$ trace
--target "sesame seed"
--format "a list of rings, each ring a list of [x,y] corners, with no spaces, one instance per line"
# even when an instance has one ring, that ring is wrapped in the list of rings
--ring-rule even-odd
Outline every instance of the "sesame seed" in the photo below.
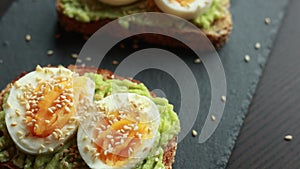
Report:
[[[155,160],[155,162],[158,162],[159,160],[160,159],[156,157]]]
[[[100,153],[96,153],[95,152],[94,157],[99,157],[100,155]]]
[[[54,131],[58,133],[56,134],[63,135],[63,132],[59,129],[55,129]]]
[[[132,128],[126,125],[125,124],[123,128],[126,130],[131,130]]]
[[[114,65],[118,65],[120,63],[116,60],[113,60],[112,63]]]
[[[255,49],[260,49],[261,47],[261,45],[258,41],[255,45]]]
[[[111,135],[107,135],[106,138],[111,139],[114,137]]]
[[[25,114],[30,116],[31,114],[32,116],[32,112],[30,111],[26,111],[26,113]]]
[[[46,147],[42,144],[40,144],[41,149],[45,149]]]
[[[138,129],[138,125],[135,125],[134,127],[134,131],[137,131]]]
[[[51,152],[53,152],[55,150],[51,147],[50,147],[47,149]]]
[[[54,54],[54,51],[52,50],[48,50],[47,53],[48,56],[50,56]]]
[[[211,120],[214,121],[216,120],[216,117],[213,115],[211,115]]]
[[[36,124],[34,126],[34,130],[36,130],[39,126],[40,125]]]
[[[48,111],[53,114],[54,113],[52,109],[50,108],[48,108]]]
[[[51,122],[49,120],[45,120],[45,123],[48,124]]]
[[[192,130],[192,134],[194,137],[198,135],[197,131],[196,130]]]
[[[30,105],[27,101],[25,106],[26,110],[29,110],[30,109]]]
[[[265,19],[265,24],[269,25],[271,23],[271,19],[268,17],[266,18]]]
[[[34,108],[36,108],[38,105],[39,104],[33,103],[32,106]]]
[[[58,134],[55,132],[53,132],[52,135],[55,139],[58,139]]]
[[[31,35],[27,34],[26,36],[25,34],[25,39],[28,43],[31,39]]]
[[[75,128],[73,126],[69,126],[68,128],[67,126],[67,130],[73,130]]]
[[[194,63],[198,64],[202,62],[201,61],[200,58],[198,58],[194,60]]]
[[[90,57],[86,57],[86,59],[85,57],[86,61],[91,61],[93,59]]]
[[[133,150],[130,146],[128,150],[128,153],[129,157],[132,152],[133,154]]]
[[[17,82],[15,82],[14,85],[16,88],[20,88],[22,86]]]
[[[23,136],[23,132],[21,131],[17,131],[17,135],[19,136]]]
[[[22,140],[25,136],[26,135],[22,135],[18,136],[19,140]]]
[[[70,108],[66,106],[65,109],[69,114],[71,112]]]
[[[142,139],[142,135],[143,134],[139,133],[137,135],[139,139]]]
[[[82,140],[85,141],[88,139],[88,136],[84,136]]]
[[[222,102],[226,102],[226,96],[221,96],[221,100]]]
[[[81,59],[77,59],[76,62],[78,63],[82,63],[82,60]]]
[[[6,104],[7,108],[10,108],[11,106],[11,105],[8,101]]]
[[[249,55],[245,55],[244,60],[247,62],[249,62],[251,59]]]
[[[16,109],[15,112],[17,116],[20,116],[21,114],[20,110],[18,109]]]
[[[18,125],[16,124],[18,123],[14,122],[10,124],[12,125],[10,126],[14,126],[13,127]]]
[[[39,65],[36,66],[36,71],[39,72],[43,72],[44,69]]]
[[[290,141],[294,138],[293,137],[292,135],[286,135],[284,138],[284,140],[289,141]]]
[[[74,59],[77,59],[78,58],[78,54],[74,53],[72,55],[71,53],[71,57]]]

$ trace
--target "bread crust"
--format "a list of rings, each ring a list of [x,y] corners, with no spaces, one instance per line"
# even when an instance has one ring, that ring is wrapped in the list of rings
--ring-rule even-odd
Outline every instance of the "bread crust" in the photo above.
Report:
[[[112,21],[111,19],[103,19],[95,21],[89,22],[81,22],[69,17],[63,13],[63,4],[58,0],[56,2],[56,7],[58,15],[58,20],[60,24],[66,31],[71,32],[76,32],[85,35],[89,36],[96,32],[100,28],[106,24]],[[212,26],[209,30],[201,29],[215,47],[218,48],[222,47],[227,41],[232,30],[232,19],[231,14],[229,10],[230,4],[230,0],[222,0],[226,8],[225,14],[222,18],[215,20]],[[138,37],[138,38],[148,43],[166,46],[173,47],[187,47],[181,43],[180,43],[169,38],[165,38],[164,36],[156,35],[155,36],[151,35],[144,34]],[[186,32],[190,33],[189,31]],[[118,35],[118,33],[115,34]],[[194,42],[197,43],[199,42]]]
[[[123,77],[115,75],[114,73],[108,70],[103,69],[99,69],[92,67],[77,67],[74,65],[70,65],[69,64],[68,69],[75,71],[74,70],[81,75],[91,72],[95,73],[100,74],[102,75],[104,79],[117,79],[121,80],[126,79],[136,83],[140,83],[140,81],[134,79],[128,78]],[[177,146],[177,137],[175,137],[171,140],[170,140],[166,147],[164,148],[163,161],[164,166],[165,164],[166,169],[172,169],[172,165],[174,162]],[[3,99],[5,94],[8,93],[13,83],[28,73],[24,72],[23,73],[6,86],[6,88],[1,91],[0,96],[0,111],[2,111]],[[15,169],[20,169],[10,161],[5,163],[0,163],[0,168]],[[153,97],[156,95],[152,92],[150,92]]]

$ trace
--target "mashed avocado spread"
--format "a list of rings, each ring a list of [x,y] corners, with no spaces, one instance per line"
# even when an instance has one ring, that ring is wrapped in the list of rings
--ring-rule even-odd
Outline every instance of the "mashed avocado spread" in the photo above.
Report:
[[[136,93],[151,98],[158,107],[161,116],[161,120],[159,128],[159,136],[158,136],[155,144],[156,150],[150,153],[151,155],[139,163],[136,167],[136,169],[163,169],[165,168],[162,162],[163,156],[163,149],[170,140],[179,133],[180,129],[179,119],[173,110],[173,106],[165,99],[161,98],[153,98],[146,87],[141,82],[140,84],[134,83],[128,80],[107,80],[103,79],[102,75],[92,73],[84,74],[95,82],[96,88],[94,100],[99,100],[112,93],[123,92],[127,92]],[[79,168],[83,169],[88,167],[81,157],[77,148],[76,139],[76,135],[72,137],[56,152],[52,154],[37,155],[37,156],[26,154],[18,150],[11,139],[6,128],[5,121],[5,112],[0,110],[0,164],[10,161],[19,168],[30,169],[66,169]],[[8,93],[4,96],[3,107],[6,102],[8,95]]]
[[[87,22],[96,21],[100,19],[116,19],[120,17],[125,16],[129,14],[145,12],[154,12],[158,11],[158,9],[152,0],[140,0],[134,3],[128,5],[115,7],[108,5],[102,3],[97,0],[61,0],[63,13],[69,17],[77,20],[83,22]],[[208,29],[210,28],[213,22],[217,19],[221,18],[224,14],[224,10],[225,6],[222,2],[222,0],[213,0],[213,2],[209,9],[204,13],[199,16],[193,20],[191,22],[201,28]]]

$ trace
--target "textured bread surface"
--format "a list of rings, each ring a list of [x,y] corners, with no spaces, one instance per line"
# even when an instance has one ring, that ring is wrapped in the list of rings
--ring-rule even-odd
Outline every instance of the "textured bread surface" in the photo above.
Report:
[[[230,0],[222,0],[222,2],[225,7],[224,16],[214,21],[209,29],[201,29],[215,47],[219,48],[225,44],[228,39],[230,34],[232,30],[232,19],[231,14],[229,10],[230,4]],[[63,13],[63,4],[58,0],[56,1],[56,7],[58,15],[58,19],[61,26],[67,31],[75,32],[80,33],[86,35],[91,35],[95,32],[100,28],[111,21],[111,19],[103,19],[95,21],[89,22],[81,22],[69,17]],[[184,45],[173,40],[168,38],[164,38],[163,36],[143,35],[141,39],[148,43],[161,45],[173,47],[184,47]],[[190,30],[183,30],[183,32],[190,33]],[[118,35],[117,31],[114,35]],[[171,31],[177,31],[171,29]]]

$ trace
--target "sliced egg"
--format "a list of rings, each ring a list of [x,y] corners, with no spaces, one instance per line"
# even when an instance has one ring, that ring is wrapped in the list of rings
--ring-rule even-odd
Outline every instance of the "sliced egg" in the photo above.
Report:
[[[100,2],[111,5],[116,6],[118,6],[130,4],[137,1],[138,0],[99,0]]]
[[[185,19],[193,19],[200,15],[200,14],[204,12],[211,6],[212,2],[212,0],[154,0],[156,4],[163,12],[181,17]]]
[[[8,131],[12,139],[17,146],[26,153],[35,154],[45,153],[54,151],[66,141],[70,136],[74,134],[77,129],[78,123],[76,120],[77,116],[77,107],[80,107],[81,100],[89,101],[93,99],[95,85],[93,81],[86,77],[73,76],[75,74],[68,69],[62,67],[58,68],[43,68],[37,66],[36,70],[27,74],[15,82],[10,91],[5,109],[6,114],[5,119]],[[89,89],[84,91],[80,89]]]
[[[117,93],[106,97],[100,101],[95,103],[95,107],[96,109],[94,113],[90,113],[90,116],[85,116],[79,128],[77,138],[78,148],[82,157],[89,167],[93,169],[130,169],[135,167],[140,162],[149,155],[153,148],[156,139],[158,135],[158,129],[160,122],[160,115],[157,106],[148,98],[137,94],[127,93]]]

